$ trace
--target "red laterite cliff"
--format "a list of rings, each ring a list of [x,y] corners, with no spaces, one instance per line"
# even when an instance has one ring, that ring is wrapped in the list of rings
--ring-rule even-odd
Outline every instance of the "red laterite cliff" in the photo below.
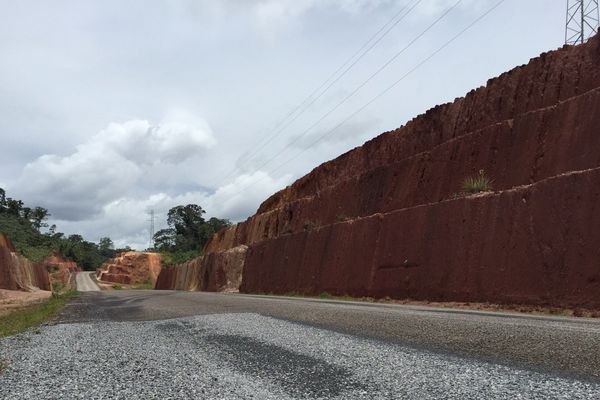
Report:
[[[0,233],[0,289],[26,291],[30,291],[43,290],[47,291],[51,290],[51,285],[47,269],[43,265],[33,263],[24,257],[18,254],[13,244],[4,234]]]
[[[124,284],[136,284],[149,282],[154,284],[161,270],[161,256],[157,253],[128,251],[118,254],[117,256],[105,262],[96,272],[97,279],[102,282]]]
[[[600,63],[600,37],[595,37],[584,45],[559,49],[531,60],[529,64],[514,69],[449,104],[436,107],[394,131],[387,132],[317,168],[288,187],[267,199],[250,219],[215,235],[205,248],[208,258],[241,245],[248,246],[243,262],[242,291],[316,294],[326,291],[333,294],[452,301],[488,301],[576,307],[600,308]],[[464,179],[482,170],[493,180],[493,193],[465,196],[459,194]]]

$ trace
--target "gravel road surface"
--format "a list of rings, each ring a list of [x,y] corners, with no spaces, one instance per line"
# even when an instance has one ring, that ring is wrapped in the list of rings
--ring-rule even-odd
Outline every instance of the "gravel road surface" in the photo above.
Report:
[[[100,289],[91,277],[92,272],[78,272],[76,276],[76,280],[77,290],[81,292],[100,291]]]
[[[8,367],[0,376],[0,398],[173,399],[181,398],[240,399],[600,399],[600,380],[597,373],[600,325],[597,321],[443,310],[430,308],[234,295],[156,291],[85,292],[67,308],[57,323],[0,341],[0,358],[8,361]]]

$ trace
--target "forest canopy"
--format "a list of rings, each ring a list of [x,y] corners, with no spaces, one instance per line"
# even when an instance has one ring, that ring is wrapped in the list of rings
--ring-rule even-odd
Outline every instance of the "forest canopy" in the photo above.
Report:
[[[42,207],[27,207],[24,202],[7,196],[5,190],[0,187],[0,231],[7,235],[19,252],[32,261],[39,262],[50,255],[55,251],[60,253],[76,262],[84,270],[94,270],[117,253],[128,249],[115,249],[112,241],[109,237],[101,238],[98,244],[86,240],[80,235],[76,234],[67,236],[61,232],[57,232],[55,225],[49,226],[47,220],[51,215],[49,211]]]

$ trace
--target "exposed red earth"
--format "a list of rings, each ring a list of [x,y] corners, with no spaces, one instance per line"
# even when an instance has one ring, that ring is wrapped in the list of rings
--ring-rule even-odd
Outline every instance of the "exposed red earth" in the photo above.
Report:
[[[65,286],[69,284],[72,274],[74,274],[81,271],[81,270],[75,262],[67,258],[58,252],[54,252],[53,254],[42,261],[42,265],[46,268],[49,273],[49,277],[53,285],[60,283]]]
[[[96,271],[96,275],[99,281],[120,284],[135,284],[148,282],[155,283],[161,270],[161,259],[160,254],[147,252],[139,252],[131,251],[121,253],[106,262]]]
[[[205,248],[205,260],[229,257],[228,250],[246,245],[241,292],[256,292],[317,294],[325,291],[332,294],[437,301],[512,303],[558,307],[600,308],[600,130],[600,37],[595,37],[583,46],[567,46],[540,56],[508,72],[449,104],[435,107],[397,130],[385,133],[319,167],[264,202],[253,217],[215,235]],[[184,275],[182,266],[165,272],[165,279],[159,279],[160,288],[207,289],[184,283],[199,274],[209,281],[216,270],[207,265]],[[482,171],[493,180],[493,192],[466,197],[457,195],[465,178]]]
[[[0,232],[0,316],[9,313],[13,310],[39,302],[44,300],[51,296],[52,287],[49,275],[45,265],[32,263],[32,262],[19,254],[13,244],[4,234]]]
[[[18,254],[13,244],[4,234],[0,233],[0,289],[25,291],[29,292],[39,290],[51,291],[51,286],[48,272],[43,264],[37,264]]]
[[[156,289],[169,289],[195,291],[226,292],[234,292],[239,290],[242,278],[242,274],[247,248],[245,245],[241,245],[224,251],[208,253],[205,257],[199,257],[186,263],[169,268],[164,268],[161,272],[156,285]]]

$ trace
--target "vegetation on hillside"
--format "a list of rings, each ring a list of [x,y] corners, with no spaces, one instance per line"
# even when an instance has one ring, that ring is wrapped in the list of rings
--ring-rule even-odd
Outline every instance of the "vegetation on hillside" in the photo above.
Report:
[[[168,228],[159,231],[153,236],[155,249],[162,254],[163,265],[169,266],[181,263],[192,259],[202,254],[202,249],[214,233],[226,227],[231,226],[231,222],[225,219],[221,219],[213,217],[205,221],[203,216],[205,213],[201,206],[193,204],[175,206],[169,210],[167,220]]]
[[[69,298],[77,295],[77,291],[69,291],[61,295],[55,294],[47,300],[41,303],[22,309],[17,310],[5,316],[0,317],[0,337],[12,335],[23,331],[31,327],[39,325],[55,317],[64,306]]]
[[[101,238],[98,244],[87,241],[80,235],[74,235],[66,236],[62,233],[56,231],[56,225],[48,226],[47,220],[50,215],[49,211],[42,207],[28,208],[22,201],[7,197],[4,189],[0,188],[0,230],[13,242],[20,253],[32,261],[39,262],[56,251],[73,260],[82,268],[86,270],[93,270],[98,267],[106,260],[112,257],[118,252],[127,249],[114,249],[113,241],[109,238]]]

